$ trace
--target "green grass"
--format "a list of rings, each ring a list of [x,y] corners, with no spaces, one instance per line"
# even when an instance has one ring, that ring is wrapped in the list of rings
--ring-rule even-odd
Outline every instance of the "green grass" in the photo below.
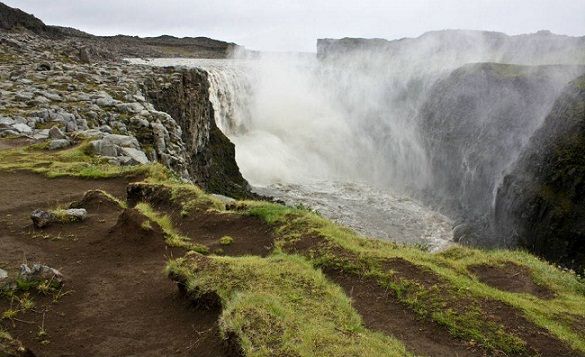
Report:
[[[232,244],[234,242],[234,238],[230,236],[224,236],[219,239],[219,244],[224,246],[228,246]]]
[[[174,279],[184,283],[191,296],[196,299],[205,296],[217,296],[223,308],[220,320],[220,329],[224,338],[236,338],[246,356],[409,356],[403,344],[396,339],[365,329],[358,313],[352,307],[350,301],[340,288],[330,282],[306,260],[298,256],[278,255],[269,258],[251,257],[207,257],[192,253],[184,258],[170,261],[167,267],[168,274]]]
[[[200,244],[194,243],[187,237],[181,234],[174,228],[170,218],[168,215],[160,213],[154,210],[149,204],[143,202],[138,204],[137,204],[135,208],[148,218],[158,224],[162,229],[165,235],[166,243],[170,246],[182,248],[204,254],[208,254],[208,248]]]
[[[337,268],[376,279],[381,286],[394,290],[400,300],[422,316],[446,326],[452,334],[470,341],[478,342],[491,349],[517,354],[526,347],[524,343],[497,324],[482,316],[482,301],[486,299],[498,301],[512,306],[530,321],[546,329],[575,349],[585,353],[585,332],[577,330],[561,317],[570,314],[585,317],[585,282],[573,273],[562,270],[525,252],[508,250],[487,251],[457,246],[439,254],[432,254],[413,247],[364,238],[313,213],[270,203],[243,201],[237,209],[240,213],[258,217],[274,227],[278,237],[277,250],[285,251],[290,243],[307,236],[318,236],[325,243],[324,247],[304,254],[317,266]],[[546,286],[557,295],[553,300],[543,300],[529,294],[521,294],[502,291],[482,283],[467,270],[468,266],[476,264],[498,265],[509,262],[529,268],[536,283]],[[431,272],[442,279],[435,292],[414,281],[399,278],[381,268],[383,262],[394,258],[402,258]],[[465,308],[461,310],[460,302],[464,302]]]
[[[154,164],[130,166],[119,166],[110,164],[102,158],[94,157],[89,154],[89,143],[84,143],[69,149],[57,152],[45,151],[45,143],[24,147],[4,150],[0,150],[0,170],[25,170],[46,175],[50,178],[68,176],[90,179],[103,179],[116,177],[137,176],[141,175],[149,178],[154,181],[169,181],[173,175],[160,164]]]

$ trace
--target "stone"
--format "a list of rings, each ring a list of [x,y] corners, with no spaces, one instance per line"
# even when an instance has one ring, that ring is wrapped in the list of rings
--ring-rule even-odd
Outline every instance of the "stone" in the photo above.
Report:
[[[56,93],[52,93],[44,91],[41,91],[37,93],[42,96],[53,101],[57,101],[59,102],[63,100],[61,96],[60,95]]]
[[[125,103],[117,104],[116,107],[120,112],[129,113],[134,113],[132,114],[140,113],[144,108],[141,104],[137,102],[132,102],[134,103]]]
[[[14,124],[15,122],[12,118],[4,117],[0,117],[0,126],[10,126]]]
[[[5,279],[8,278],[8,273],[4,270],[0,268],[0,282]]]
[[[137,149],[125,147],[121,147],[123,148],[120,148],[122,153],[126,156],[130,157],[133,161],[129,164],[147,164],[149,161],[146,155],[143,151]]]
[[[97,99],[96,100],[95,102],[98,106],[103,107],[114,107],[117,103],[117,101],[110,97],[101,97]]]
[[[106,139],[102,139],[100,140],[90,141],[91,149],[92,153],[96,155],[105,156],[116,157],[117,155],[117,146],[114,144],[105,140]]]
[[[34,211],[33,211],[31,215],[31,218],[33,222],[33,225],[37,228],[43,228],[48,226],[56,221],[56,218],[54,214],[50,212],[38,209]]]
[[[58,127],[54,126],[49,130],[49,138],[54,139],[66,139],[66,136]]]
[[[53,69],[53,65],[49,62],[43,62],[38,64],[36,70],[39,71],[49,71]]]
[[[99,130],[104,133],[111,134],[113,133],[113,129],[108,125],[103,125],[99,127]]]
[[[41,283],[47,281],[60,287],[63,284],[64,278],[62,274],[57,270],[46,265],[38,264],[34,264],[30,267],[26,264],[22,264],[20,268],[19,275],[19,279],[26,281],[33,282]]]
[[[115,134],[110,134],[105,136],[103,140],[108,143],[122,147],[127,147],[136,148],[136,149],[140,147],[139,143],[135,137],[123,135]]]
[[[33,93],[29,92],[17,92],[15,95],[15,99],[21,101],[27,101],[33,99],[34,95]]]
[[[49,138],[49,129],[36,130],[33,136],[34,139],[39,140],[44,140]]]
[[[77,222],[84,221],[87,217],[87,210],[83,208],[70,208],[65,211],[66,218],[64,219],[68,222]]]
[[[87,47],[83,47],[79,48],[79,58],[82,63],[88,64],[92,63],[90,53]]]
[[[51,150],[55,150],[62,149],[67,147],[71,144],[69,140],[65,139],[53,139],[55,140],[51,140],[48,146],[48,149]]]
[[[33,133],[33,129],[29,126],[27,124],[21,123],[16,123],[12,125],[12,128],[19,132],[23,134],[31,134]]]

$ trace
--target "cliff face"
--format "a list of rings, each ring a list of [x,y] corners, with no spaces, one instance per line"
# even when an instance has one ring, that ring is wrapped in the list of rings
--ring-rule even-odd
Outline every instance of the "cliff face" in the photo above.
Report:
[[[209,84],[206,72],[196,69],[183,69],[175,76],[171,85],[161,86],[155,80],[146,80],[144,92],[149,99],[158,110],[168,113],[179,125],[182,129],[182,137],[189,162],[187,169],[195,182],[209,191],[239,198],[247,197],[249,193],[248,184],[241,174],[235,160],[235,145],[216,127],[213,108],[209,98]],[[161,70],[171,73],[177,69],[167,68]]]
[[[433,203],[438,204],[457,217],[474,220],[489,215],[493,200],[494,191],[504,170],[516,157],[545,117],[556,98],[566,83],[585,71],[584,67],[564,66],[520,66],[487,63],[463,66],[433,86],[421,111],[420,122],[420,131],[432,173],[432,181],[428,191]]]
[[[504,237],[509,237],[528,250],[549,260],[562,263],[579,271],[585,270],[585,154],[585,75],[568,85],[554,105],[543,125],[535,134],[526,150],[515,165],[513,170],[507,175],[497,193],[495,216],[496,223],[499,233]]]

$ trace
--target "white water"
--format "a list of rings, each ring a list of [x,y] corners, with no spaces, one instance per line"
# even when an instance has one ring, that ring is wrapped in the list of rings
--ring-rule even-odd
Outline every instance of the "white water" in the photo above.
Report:
[[[293,205],[302,204],[317,210],[325,216],[354,229],[367,236],[399,242],[426,245],[432,250],[440,249],[448,245],[452,237],[450,219],[405,196],[406,188],[424,186],[428,181],[425,156],[412,125],[407,122],[413,117],[406,105],[389,108],[387,94],[400,95],[400,89],[390,93],[370,78],[361,83],[346,70],[343,78],[338,76],[344,73],[322,65],[312,56],[281,56],[262,60],[215,60],[177,59],[131,60],[135,63],[161,66],[178,65],[202,68],[208,72],[210,84],[210,99],[214,106],[216,123],[236,146],[236,159],[243,175],[259,193],[272,196]],[[367,95],[363,94],[363,87],[368,87]],[[394,120],[382,120],[387,117],[397,118]],[[352,83],[360,88],[354,90]]]

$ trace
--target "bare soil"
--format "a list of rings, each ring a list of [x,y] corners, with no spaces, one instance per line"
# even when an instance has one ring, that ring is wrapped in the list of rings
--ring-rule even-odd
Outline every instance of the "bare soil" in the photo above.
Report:
[[[468,270],[478,277],[480,281],[488,285],[501,290],[516,293],[528,293],[543,299],[550,299],[555,297],[554,293],[549,289],[543,286],[535,284],[529,269],[510,262],[508,262],[501,266],[494,266],[482,264],[468,267]]]
[[[19,321],[3,321],[2,325],[34,352],[38,356],[159,356],[163,355],[182,356],[226,356],[230,354],[218,333],[217,321],[219,309],[194,308],[162,271],[169,256],[183,253],[168,250],[159,229],[145,230],[140,227],[143,219],[136,211],[124,211],[111,205],[100,205],[89,210],[88,219],[82,223],[66,225],[55,225],[43,230],[34,230],[29,217],[34,208],[52,208],[59,204],[81,199],[86,190],[100,188],[124,199],[127,181],[123,179],[92,181],[67,178],[50,179],[34,174],[18,172],[10,173],[0,172],[0,253],[0,266],[14,274],[22,262],[39,262],[58,269],[67,277],[64,290],[67,294],[54,304],[51,298],[35,297],[37,305],[34,312],[19,315]],[[42,343],[37,334],[43,322],[43,315],[49,343]],[[2,300],[0,309],[4,310],[9,303]]]

